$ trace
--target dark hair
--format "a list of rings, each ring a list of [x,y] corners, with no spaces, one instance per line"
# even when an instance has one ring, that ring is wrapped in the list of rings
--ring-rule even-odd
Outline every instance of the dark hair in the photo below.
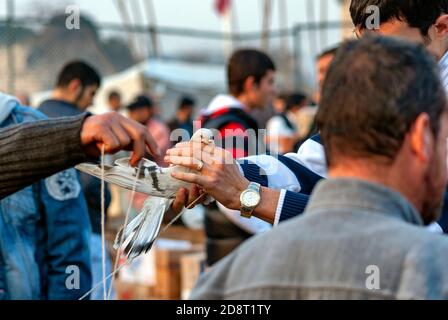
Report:
[[[380,18],[382,23],[397,19],[401,21],[406,22],[412,27],[418,28],[423,36],[428,36],[429,29],[441,15],[448,12],[448,0],[364,0],[351,0],[350,12],[353,23],[356,27],[364,29],[366,21],[372,13],[367,12],[367,8],[373,5],[379,7]]]
[[[290,110],[295,107],[298,106],[300,106],[307,98],[307,96],[302,93],[294,93],[289,96],[286,101],[286,110]]]
[[[91,85],[95,85],[100,86],[101,82],[100,76],[96,70],[88,64],[82,61],[72,61],[65,65],[60,72],[58,76],[56,86],[59,87],[65,87],[73,80],[78,78],[84,88],[85,87]]]
[[[252,49],[242,49],[244,50],[239,50],[233,53],[228,63],[227,70],[228,84],[230,93],[235,96],[240,95],[244,90],[244,82],[250,77],[254,77],[255,84],[259,84],[261,80],[270,70],[275,71],[276,69],[274,63],[268,55],[260,51]]]
[[[316,60],[319,60],[326,56],[330,55],[335,56],[339,48],[339,44],[338,46],[333,47],[326,50],[321,53],[317,56]]]
[[[114,90],[110,92],[108,96],[108,100],[110,100],[114,98],[116,98],[120,99],[121,97],[120,93],[117,91]]]
[[[188,109],[189,108],[193,108],[196,103],[194,99],[192,97],[188,96],[184,96],[179,100],[178,110]]]
[[[133,102],[129,104],[126,108],[127,109],[130,111],[131,111],[144,108],[151,108],[153,107],[153,103],[151,99],[148,97],[144,95],[140,95],[135,98]]]
[[[346,42],[339,50],[324,82],[321,104],[317,116],[317,124],[320,129],[326,152],[328,164],[331,165],[337,156],[343,154],[355,157],[380,157],[388,161],[393,161],[402,145],[406,134],[420,114],[425,113],[429,115],[432,132],[436,137],[439,129],[439,119],[446,106],[446,96],[440,80],[438,67],[434,58],[428,54],[425,48],[394,38],[366,36],[363,40]]]

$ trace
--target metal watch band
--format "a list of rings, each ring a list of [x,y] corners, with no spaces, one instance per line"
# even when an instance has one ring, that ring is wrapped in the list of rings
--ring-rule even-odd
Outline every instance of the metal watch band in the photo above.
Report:
[[[256,207],[246,207],[241,204],[241,208],[240,213],[241,211],[241,216],[248,219],[252,217],[252,214],[255,208]],[[251,182],[246,190],[252,190],[258,192],[256,193],[260,193],[261,186],[260,184],[255,182]]]

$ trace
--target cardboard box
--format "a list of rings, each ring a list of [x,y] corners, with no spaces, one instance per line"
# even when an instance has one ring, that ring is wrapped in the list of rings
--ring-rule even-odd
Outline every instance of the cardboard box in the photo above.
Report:
[[[195,278],[198,277],[200,266],[196,266],[196,262],[190,262],[192,270],[189,272],[184,269],[184,277],[190,278],[184,286],[182,280],[181,262],[184,255],[193,255],[198,254],[205,259],[205,236],[203,231],[195,231],[180,227],[172,226],[160,236],[164,237],[158,239],[149,253],[145,256],[141,257],[130,266],[125,267],[120,273],[119,277],[116,281],[117,298],[125,300],[155,300],[159,299],[168,300],[178,300],[182,298],[182,293],[183,287],[188,287],[190,291]],[[201,260],[196,256],[196,261]],[[183,267],[189,269],[189,266]]]
[[[159,244],[155,249],[156,257],[156,285],[154,289],[156,296],[162,299],[175,300],[181,299],[181,259],[186,254],[196,253],[205,251],[203,245],[192,245],[188,248],[164,246]],[[171,240],[171,244],[174,244],[176,241]],[[181,243],[181,240],[176,243]]]
[[[203,229],[199,230],[193,230],[180,226],[172,226],[161,234],[161,237],[165,239],[179,240],[183,240],[188,241],[194,245],[200,244],[205,245],[206,239],[205,232]]]
[[[188,300],[191,292],[194,287],[199,279],[200,275],[205,271],[206,263],[206,253],[203,251],[195,253],[187,254],[182,255],[180,263],[181,263],[181,300]]]

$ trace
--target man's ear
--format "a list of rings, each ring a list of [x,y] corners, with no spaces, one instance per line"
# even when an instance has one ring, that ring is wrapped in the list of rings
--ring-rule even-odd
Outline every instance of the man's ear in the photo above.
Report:
[[[68,87],[69,91],[74,93],[78,95],[80,91],[81,89],[82,91],[81,81],[78,79],[74,79],[69,82]]]
[[[255,89],[256,87],[255,78],[252,76],[251,76],[247,78],[244,83],[244,91],[248,93]]]
[[[413,125],[409,134],[410,136],[410,146],[413,153],[423,162],[428,162],[432,158],[434,149],[434,139],[431,128],[429,114],[423,113],[418,116]]]
[[[437,19],[434,25],[435,25],[435,29],[437,37],[446,37],[444,36],[448,35],[448,14],[443,14]]]

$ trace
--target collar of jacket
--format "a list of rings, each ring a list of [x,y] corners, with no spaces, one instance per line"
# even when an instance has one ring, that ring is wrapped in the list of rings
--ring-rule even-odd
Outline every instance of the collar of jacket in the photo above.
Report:
[[[412,224],[424,226],[423,221],[419,213],[413,205],[399,193],[385,186],[366,181],[346,178],[339,178],[335,179],[330,179],[322,181],[316,186],[307,208],[306,213],[319,212],[326,211],[330,213],[336,209],[342,209],[348,213],[359,211],[371,212],[373,214],[380,214],[395,218]]]

